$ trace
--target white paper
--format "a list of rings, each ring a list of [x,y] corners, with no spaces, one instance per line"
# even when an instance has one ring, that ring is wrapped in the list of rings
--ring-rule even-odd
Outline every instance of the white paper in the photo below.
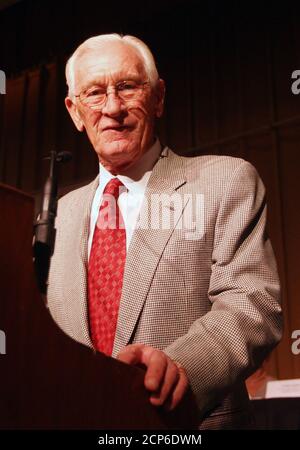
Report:
[[[300,397],[300,379],[290,379],[286,380],[282,380],[268,381],[266,387],[266,391],[265,398],[279,398],[296,397]]]

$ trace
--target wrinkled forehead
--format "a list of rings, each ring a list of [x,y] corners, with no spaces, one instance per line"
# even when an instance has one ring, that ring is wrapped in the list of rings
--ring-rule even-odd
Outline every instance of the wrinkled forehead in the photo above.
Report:
[[[145,79],[146,75],[146,71],[143,58],[136,49],[129,45],[121,42],[119,43],[108,43],[99,45],[95,48],[90,48],[86,49],[75,59],[74,70],[74,78],[76,90],[81,90],[86,88],[93,83],[99,83],[116,82],[122,79]]]

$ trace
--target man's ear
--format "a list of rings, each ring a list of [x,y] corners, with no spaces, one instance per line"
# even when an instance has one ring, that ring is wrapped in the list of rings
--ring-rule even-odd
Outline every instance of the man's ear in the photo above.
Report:
[[[77,107],[70,97],[66,97],[65,100],[65,104],[68,111],[78,131],[82,132],[84,129],[84,125]]]
[[[159,79],[156,86],[156,111],[156,117],[159,118],[162,116],[164,108],[165,90],[165,84],[164,80],[160,79]]]

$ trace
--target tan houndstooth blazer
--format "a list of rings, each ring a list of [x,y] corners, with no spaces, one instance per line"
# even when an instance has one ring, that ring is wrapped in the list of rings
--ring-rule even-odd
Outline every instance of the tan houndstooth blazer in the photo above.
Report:
[[[113,356],[129,343],[144,343],[162,350],[185,367],[203,419],[201,428],[237,428],[244,425],[243,418],[248,405],[248,399],[243,381],[281,338],[281,311],[279,297],[279,284],[273,252],[265,230],[266,215],[265,192],[262,182],[251,164],[241,159],[224,156],[205,155],[192,158],[178,156],[166,147],[154,168],[147,187],[141,214],[140,227],[134,232],[127,255],[123,285]],[[87,305],[87,248],[91,205],[98,182],[98,177],[90,184],[68,194],[59,201],[55,250],[51,263],[48,291],[48,306],[55,321],[66,333],[77,341],[92,347],[89,332]],[[163,194],[174,195],[175,204],[163,204],[160,212],[151,205],[151,198]],[[163,212],[170,215],[170,225],[151,229],[147,224],[150,216],[155,221]]]

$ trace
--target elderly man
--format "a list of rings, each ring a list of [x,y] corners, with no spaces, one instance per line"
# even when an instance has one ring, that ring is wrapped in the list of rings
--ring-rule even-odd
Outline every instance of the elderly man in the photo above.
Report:
[[[246,427],[248,400],[243,380],[253,372],[281,337],[281,310],[279,300],[279,285],[273,253],[265,231],[266,211],[264,187],[254,168],[245,160],[223,156],[204,155],[194,158],[180,157],[166,147],[162,148],[155,134],[155,122],[163,113],[165,86],[158,74],[152,54],[146,45],[136,37],[113,34],[90,38],[77,48],[67,63],[66,74],[69,91],[65,103],[77,130],[86,132],[99,160],[99,175],[91,184],[70,193],[60,200],[56,224],[57,238],[49,275],[48,304],[53,317],[62,329],[75,340],[130,364],[146,365],[145,385],[153,405],[163,405],[167,409],[176,408],[190,386],[194,394],[202,420],[199,427],[209,429]],[[162,195],[171,201],[161,202]]]

